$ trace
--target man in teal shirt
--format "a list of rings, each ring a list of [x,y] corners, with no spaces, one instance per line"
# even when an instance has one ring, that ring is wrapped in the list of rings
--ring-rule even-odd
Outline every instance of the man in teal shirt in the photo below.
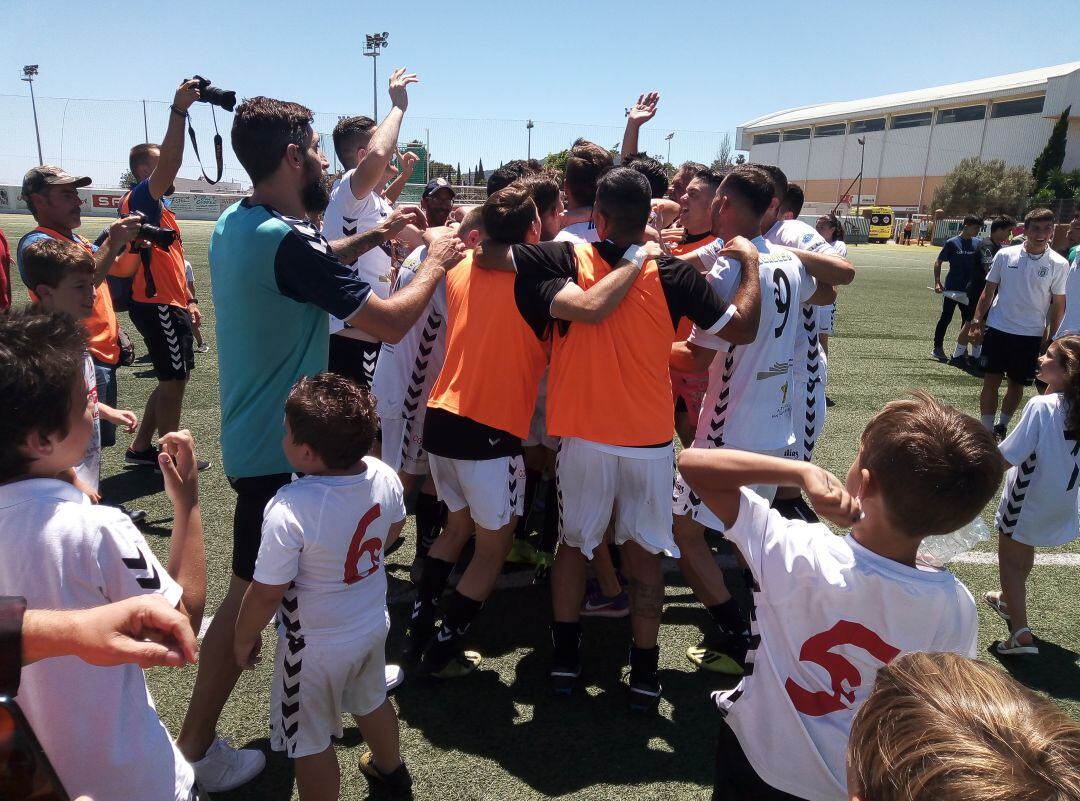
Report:
[[[209,255],[216,321],[222,425],[221,440],[224,469],[237,495],[233,529],[233,574],[229,590],[204,638],[197,680],[177,745],[193,766],[201,788],[211,792],[225,791],[248,781],[261,771],[266,761],[260,751],[231,749],[215,733],[218,717],[241,671],[233,659],[233,632],[242,597],[251,579],[260,544],[263,508],[292,474],[282,448],[284,401],[296,379],[328,369],[328,313],[390,342],[398,342],[421,315],[445,271],[461,258],[461,243],[451,237],[435,243],[412,283],[385,301],[341,263],[393,237],[408,223],[423,223],[416,209],[399,209],[378,228],[330,244],[306,219],[307,211],[326,207],[328,162],[321,153],[310,110],[298,104],[256,96],[237,107],[232,130],[232,148],[255,186],[252,196],[230,207],[220,218],[210,242]]]

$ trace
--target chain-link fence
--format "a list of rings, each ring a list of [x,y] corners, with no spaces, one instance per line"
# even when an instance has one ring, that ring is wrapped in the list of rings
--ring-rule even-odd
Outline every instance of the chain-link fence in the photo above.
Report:
[[[398,142],[403,146],[410,141],[422,142],[428,154],[428,163],[452,167],[452,183],[483,183],[477,171],[489,172],[505,161],[532,156],[539,159],[570,147],[576,138],[585,137],[604,147],[619,150],[623,133],[622,116],[605,125],[531,120],[512,120],[423,118],[410,112],[405,115]],[[37,97],[37,116],[44,162],[61,165],[70,172],[90,175],[96,186],[116,186],[127,165],[127,155],[131,145],[145,141],[161,142],[168,121],[169,103],[161,101],[77,99]],[[18,184],[26,170],[38,163],[33,114],[29,95],[0,95],[0,118],[5,120],[5,134],[0,150],[0,183]],[[641,130],[639,147],[659,160],[678,164],[689,159],[709,164],[718,156],[724,132],[675,130],[654,124]],[[249,183],[230,146],[231,114],[198,102],[190,112],[208,172],[212,172],[214,119],[224,139],[224,181]],[[314,127],[322,135],[331,169],[337,168],[330,135],[340,116],[363,112],[353,111],[339,113],[315,112]],[[189,142],[185,152],[181,177],[197,178],[200,172]]]

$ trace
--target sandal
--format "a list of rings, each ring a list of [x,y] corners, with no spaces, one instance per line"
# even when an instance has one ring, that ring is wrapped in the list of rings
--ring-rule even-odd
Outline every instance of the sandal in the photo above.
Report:
[[[1006,610],[1006,606],[1002,601],[1000,592],[996,593],[988,592],[984,594],[984,600],[987,604],[1005,623],[1011,627],[1011,620]]]
[[[995,652],[999,655],[1005,656],[1010,655],[1035,655],[1039,654],[1039,648],[1034,643],[1034,636],[1029,627],[1022,627],[1011,634],[1009,638],[1005,641],[996,643],[994,647]],[[1030,645],[1026,645],[1019,642],[1018,637],[1025,632],[1032,635],[1033,641]]]

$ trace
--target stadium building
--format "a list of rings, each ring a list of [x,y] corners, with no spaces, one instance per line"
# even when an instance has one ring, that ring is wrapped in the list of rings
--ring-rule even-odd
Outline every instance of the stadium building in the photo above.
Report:
[[[860,203],[858,184],[850,186],[864,164],[861,205],[890,205],[897,211],[926,211],[934,190],[962,158],[976,156],[1030,168],[1045,145],[1058,116],[1071,105],[1064,170],[1080,169],[1080,61],[1067,64],[984,79],[858,100],[826,103],[771,113],[737,127],[737,147],[749,152],[749,161],[779,165],[791,180],[803,186],[808,201]]]

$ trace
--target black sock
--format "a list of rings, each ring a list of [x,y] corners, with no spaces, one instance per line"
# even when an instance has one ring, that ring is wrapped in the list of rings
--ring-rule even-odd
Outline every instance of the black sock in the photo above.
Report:
[[[562,622],[554,621],[551,625],[551,633],[554,652],[554,663],[559,666],[572,667],[577,667],[580,659],[581,629],[580,622]]]
[[[747,625],[742,616],[738,601],[733,597],[726,602],[708,607],[707,610],[715,624],[725,633],[742,635],[747,632]]]
[[[412,616],[414,620],[425,618],[433,622],[435,613],[453,567],[454,563],[445,561],[429,555],[425,557]]]
[[[444,511],[444,506],[435,495],[425,493],[421,491],[416,498],[415,507],[416,529],[417,533],[416,558],[420,559],[426,556],[428,551],[441,531]]]
[[[477,615],[483,607],[483,602],[472,599],[455,590],[451,595],[443,621],[439,628],[435,638],[424,654],[423,662],[433,671],[442,670],[458,650],[458,642],[468,631]]]
[[[545,502],[543,526],[541,532],[539,550],[550,554],[554,553],[559,534],[559,506],[556,480],[552,479],[548,482]]]
[[[528,524],[541,475],[540,471],[525,467],[525,485],[523,503],[523,513],[519,518],[516,526],[515,539],[526,539],[529,534]]]
[[[655,646],[651,648],[639,648],[632,645],[630,649],[629,661],[630,669],[630,678],[632,682],[651,683],[655,681],[658,668],[659,646]]]

